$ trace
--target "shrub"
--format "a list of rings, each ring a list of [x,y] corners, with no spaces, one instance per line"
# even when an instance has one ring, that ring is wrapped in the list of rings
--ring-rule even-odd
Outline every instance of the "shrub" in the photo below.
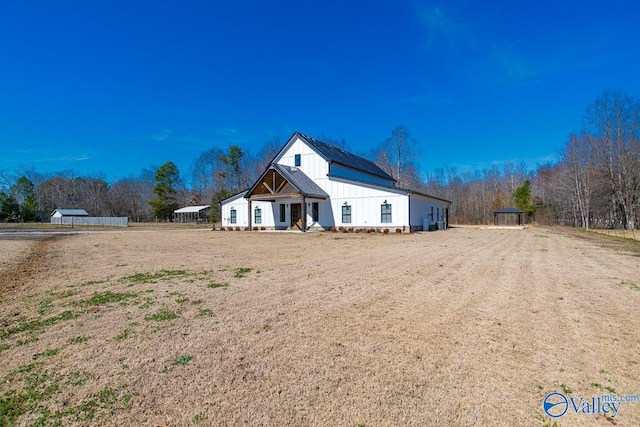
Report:
[[[261,230],[263,231],[267,229],[263,226],[261,226],[260,229]]]
[[[235,231],[241,231],[240,227],[238,226],[236,226],[235,229]]]
[[[254,226],[253,229],[253,231],[258,231],[258,227],[256,226]]]
[[[355,233],[359,233],[363,230],[357,228],[353,231],[355,231]]]
[[[331,232],[337,232],[338,230],[334,227],[330,227],[329,230]]]
[[[396,228],[395,232],[398,233],[402,233],[402,230],[400,228]]]
[[[388,234],[389,233],[389,229],[384,228],[386,229],[383,230],[383,234]]]

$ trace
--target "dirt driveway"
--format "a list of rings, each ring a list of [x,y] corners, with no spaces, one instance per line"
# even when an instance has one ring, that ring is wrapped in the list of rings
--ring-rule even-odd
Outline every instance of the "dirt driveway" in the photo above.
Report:
[[[77,235],[26,240],[0,237],[0,283],[1,295],[0,392],[4,422],[19,425],[62,425],[275,426],[473,426],[554,425],[541,406],[544,397],[555,390],[577,400],[611,394],[640,394],[640,256],[605,238],[585,238],[550,229],[500,230],[456,228],[443,232],[397,235],[325,233],[301,234],[161,230]],[[640,425],[640,402],[622,404],[616,416],[577,414],[572,410],[557,420],[559,426]]]

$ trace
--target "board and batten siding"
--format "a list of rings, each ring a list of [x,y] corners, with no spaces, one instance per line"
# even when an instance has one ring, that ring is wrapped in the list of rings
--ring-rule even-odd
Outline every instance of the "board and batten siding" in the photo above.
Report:
[[[427,218],[428,222],[433,225],[438,221],[445,221],[445,210],[448,206],[447,202],[418,194],[413,194],[410,201],[411,207],[411,214],[410,223],[413,228],[422,229],[424,219]],[[431,212],[433,209],[433,217],[431,217]]]
[[[300,166],[297,166],[300,170],[312,180],[317,182],[319,178],[326,177],[329,172],[328,162],[318,154],[309,146],[298,137],[295,142],[293,142],[289,148],[282,153],[273,161],[276,163],[287,166],[295,167],[295,155],[299,153],[301,162]]]
[[[248,202],[243,196],[230,202],[221,205],[221,222],[223,227],[248,227],[248,222],[247,214],[248,210]],[[231,222],[232,214],[231,215],[232,210],[235,210],[236,220],[235,224]]]
[[[409,225],[408,219],[408,195],[390,191],[379,187],[369,186],[365,184],[355,184],[335,179],[326,178],[318,183],[331,196],[333,212],[333,216],[336,220],[335,226],[368,227],[401,228]],[[391,207],[391,223],[382,223],[381,210],[385,200]],[[346,203],[351,206],[351,224],[342,223],[342,206]]]
[[[301,201],[294,199],[281,199],[274,203],[262,201],[253,201],[251,205],[251,223],[252,227],[259,227],[272,228],[277,227],[281,228],[290,225],[290,208],[286,207],[286,215],[285,222],[281,223],[279,220],[279,204],[285,204],[298,203]],[[248,227],[247,214],[248,216],[248,200],[242,197],[221,205],[221,225],[224,227],[239,227],[241,228]],[[255,221],[255,212],[256,208],[261,208],[261,223],[257,224]],[[236,212],[236,223],[231,223],[231,212],[234,208]]]

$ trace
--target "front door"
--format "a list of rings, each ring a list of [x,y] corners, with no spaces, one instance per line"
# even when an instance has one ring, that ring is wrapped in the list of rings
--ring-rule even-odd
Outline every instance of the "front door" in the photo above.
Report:
[[[297,228],[301,230],[302,230],[302,208],[301,203],[296,203],[298,204],[291,204],[291,228]]]

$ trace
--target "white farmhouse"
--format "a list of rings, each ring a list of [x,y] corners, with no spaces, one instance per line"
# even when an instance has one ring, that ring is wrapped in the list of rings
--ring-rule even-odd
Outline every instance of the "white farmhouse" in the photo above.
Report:
[[[331,228],[376,229],[389,229],[392,233],[399,229],[406,232],[433,228],[446,228],[450,201],[395,186],[396,180],[370,161],[300,133],[296,132],[274,158],[272,162],[250,189],[221,201],[222,226],[255,229],[327,230]]]

